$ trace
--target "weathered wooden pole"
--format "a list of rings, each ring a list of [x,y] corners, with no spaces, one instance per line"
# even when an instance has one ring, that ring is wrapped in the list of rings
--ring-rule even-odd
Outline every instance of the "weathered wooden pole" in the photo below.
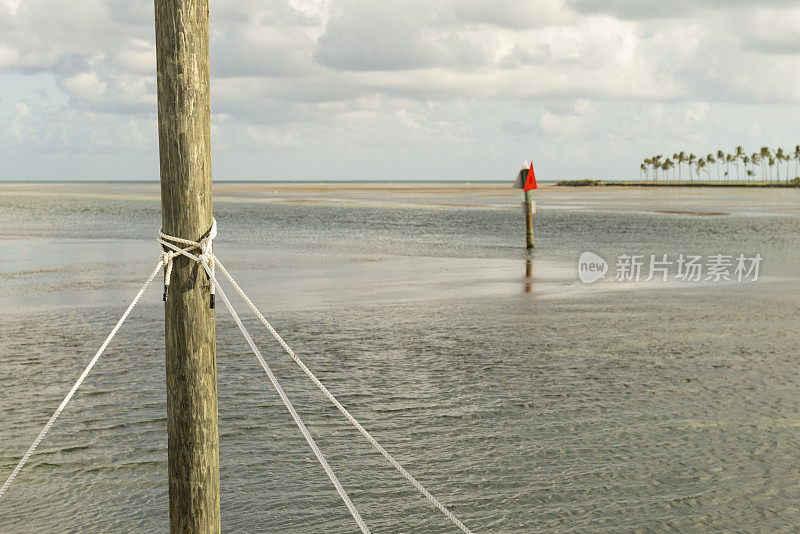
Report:
[[[524,207],[526,222],[526,244],[528,249],[534,249],[534,232],[533,215],[535,211],[535,203],[533,199],[533,190],[524,190]]]
[[[532,190],[537,188],[532,162],[530,166],[526,160],[518,174],[514,184],[514,189],[524,189],[524,196],[523,209],[525,214],[526,224],[526,244],[528,249],[534,249],[534,234],[533,215],[535,212],[535,203]]]
[[[214,310],[209,307],[210,285],[202,268],[184,256],[176,256],[165,308],[166,369],[170,520],[170,533],[220,533],[218,418]],[[169,235],[197,241],[207,233],[212,223],[210,122],[209,17],[208,0],[155,0],[155,14],[158,98],[158,119],[163,230]]]

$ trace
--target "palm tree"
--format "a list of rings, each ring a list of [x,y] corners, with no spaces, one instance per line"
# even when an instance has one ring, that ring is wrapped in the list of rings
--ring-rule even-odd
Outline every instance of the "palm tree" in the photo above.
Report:
[[[790,153],[786,152],[783,156],[783,160],[785,165],[785,177],[788,184],[789,181],[789,162],[793,157]]]
[[[778,164],[776,168],[777,174],[777,181],[780,182],[780,166],[785,156],[783,149],[779,147],[775,153],[775,158]],[[788,176],[788,163],[787,165],[787,178]]]
[[[759,153],[754,152],[751,157],[752,163],[753,161],[754,170],[755,172],[755,167],[758,166],[762,171],[762,176],[763,174],[763,170],[761,167],[761,157]]]
[[[744,155],[743,158],[742,157],[745,167],[745,173],[749,181],[750,176],[753,174],[749,169],[748,167],[749,163],[750,165],[751,159],[748,155]]]
[[[783,159],[785,163],[786,167],[786,175],[785,173],[787,184],[789,181],[789,162],[792,158],[792,157],[789,153],[784,153],[783,155]]]
[[[740,179],[739,172],[739,161],[740,159],[744,154],[741,146],[737,146],[735,155],[736,159],[737,171],[737,181],[741,180]]]
[[[652,158],[653,164],[655,171],[655,181],[658,181],[658,169],[661,168],[662,162],[660,161],[663,156],[664,155],[657,155]]]
[[[679,173],[678,181],[681,181],[682,177],[681,176],[681,165],[688,161],[685,152],[681,150],[678,154],[676,159],[678,164],[678,175]],[[800,150],[798,150],[798,161],[800,161]],[[800,149],[800,146],[797,147]]]
[[[734,161],[734,156],[730,154],[729,154],[725,156],[726,162],[726,172],[725,174],[728,181],[730,181],[730,177],[729,173],[730,169],[730,163]]]
[[[798,166],[800,166],[800,144],[795,147],[794,157],[796,164],[796,177],[800,176],[800,169],[798,169]]]
[[[701,157],[701,158],[698,159],[697,164],[697,168],[698,178],[700,181],[701,175],[701,171],[705,170],[707,173],[707,167],[706,169],[707,164],[705,159]]]
[[[710,179],[710,166],[715,163],[717,162],[714,158],[713,154],[709,153],[706,157],[706,161],[709,166],[709,170],[707,171],[709,175],[709,181]]]
[[[771,181],[771,163],[769,168],[766,168],[763,164],[765,162],[769,162],[772,157],[770,149],[767,147],[762,147],[760,151],[761,158],[762,162],[762,169],[764,170],[765,177],[765,181]],[[769,173],[766,172],[769,171]]]
[[[671,159],[674,165],[678,158],[678,154],[676,153],[674,153]]]
[[[730,182],[730,167],[733,162],[736,167],[737,182],[756,182],[760,179],[764,183],[782,183],[781,165],[785,163],[785,179],[787,184],[794,180],[800,181],[800,143],[791,153],[778,146],[774,151],[765,146],[750,155],[744,153],[742,146],[736,146],[733,154],[727,154],[721,149],[703,156],[699,156],[681,151],[666,157],[662,154],[644,158],[640,164],[640,179],[653,182],[664,181],[682,182],[682,166],[685,162],[688,168],[690,183],[694,183],[695,173],[698,180],[712,181],[711,167],[716,166],[717,182],[722,182],[723,171],[721,165],[725,166],[724,177]],[[790,177],[790,163],[793,159],[795,164],[795,178]],[[742,162],[744,166],[744,175],[740,169]],[[701,176],[704,171],[707,177]]]

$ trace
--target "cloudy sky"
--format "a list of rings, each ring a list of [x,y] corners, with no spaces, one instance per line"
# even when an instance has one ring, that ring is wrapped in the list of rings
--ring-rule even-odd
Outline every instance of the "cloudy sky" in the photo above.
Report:
[[[686,150],[700,154],[741,145],[751,152],[763,145],[793,148],[800,137],[800,0],[211,0],[213,165],[215,179],[318,180],[345,179],[512,179],[523,158],[534,158],[540,179],[636,177],[642,156]],[[154,179],[158,178],[153,11],[153,0],[0,0],[0,179]]]

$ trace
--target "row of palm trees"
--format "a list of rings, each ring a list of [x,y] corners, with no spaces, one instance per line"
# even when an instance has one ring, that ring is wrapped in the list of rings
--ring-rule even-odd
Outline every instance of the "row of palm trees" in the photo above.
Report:
[[[692,153],[688,154],[682,151],[670,157],[659,155],[644,159],[640,166],[640,177],[647,181],[683,181],[683,165],[688,164],[688,181],[710,181],[783,182],[800,181],[800,145],[797,145],[793,153],[789,153],[780,148],[772,150],[768,147],[762,147],[759,152],[748,154],[744,152],[741,146],[737,146],[734,153],[727,154],[721,150],[704,156],[698,156]],[[790,162],[794,160],[794,175],[790,177]],[[785,172],[781,173],[781,167],[785,163]]]

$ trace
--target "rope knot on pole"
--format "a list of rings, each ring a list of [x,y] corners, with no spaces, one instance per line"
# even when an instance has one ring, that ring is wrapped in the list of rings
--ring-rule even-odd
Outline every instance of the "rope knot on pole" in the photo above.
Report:
[[[172,260],[178,253],[171,251],[162,251],[160,258],[160,263],[164,268],[164,288],[162,298],[163,301],[166,302],[168,290],[172,272],[172,267],[173,265]]]
[[[214,219],[206,237],[196,241],[171,236],[160,230],[157,240],[163,247],[157,264],[140,290],[62,402],[0,489],[0,499],[4,494],[77,391],[146,290],[163,267],[165,278],[165,299],[175,257],[182,255],[197,263],[205,272],[211,284],[211,308],[214,308],[214,288],[218,289],[221,298],[293,419],[359,527],[363,534],[370,534],[370,530],[332,469],[269,366],[215,276],[215,266],[219,267],[220,271],[275,339],[308,377],[371,445],[407,480],[432,504],[465,534],[472,534],[471,530],[465,525],[442,503],[435,497],[384,448],[338,400],[297,355],[253,303],[221,262],[213,253],[213,241],[217,234],[217,223]]]
[[[206,236],[198,241],[194,241],[173,236],[164,233],[163,228],[159,230],[159,236],[156,240],[167,250],[162,250],[161,261],[164,267],[165,278],[164,283],[164,291],[162,300],[166,301],[172,271],[173,259],[180,254],[199,264],[207,274],[210,282],[215,272],[216,259],[213,253],[213,241],[217,235],[217,222],[212,217],[212,225]],[[215,308],[215,284],[212,283],[210,289],[210,308]],[[192,254],[196,249],[200,254]]]

